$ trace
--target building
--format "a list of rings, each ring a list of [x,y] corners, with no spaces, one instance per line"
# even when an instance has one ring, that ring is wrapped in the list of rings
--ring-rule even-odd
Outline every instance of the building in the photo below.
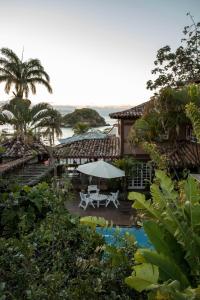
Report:
[[[110,114],[110,117],[118,120],[119,146],[119,150],[121,158],[126,155],[131,156],[137,160],[135,176],[129,179],[129,189],[144,189],[147,181],[151,181],[153,168],[148,163],[150,159],[149,155],[140,147],[136,145],[130,145],[128,138],[129,132],[135,121],[143,115],[146,105],[150,102],[146,102],[141,104],[130,109]],[[168,132],[156,143],[160,154],[164,155],[166,156],[169,168],[177,174],[181,170],[188,169],[193,172],[198,172],[200,169],[200,145],[197,141],[195,136],[194,136],[191,124],[187,123],[189,124],[185,124],[181,127],[175,143],[172,143]]]
[[[108,161],[112,161],[125,156],[130,156],[134,158],[136,162],[134,166],[133,175],[128,180],[128,189],[137,190],[145,189],[148,183],[152,181],[153,169],[152,164],[150,164],[150,156],[140,147],[136,145],[130,145],[128,137],[129,133],[135,121],[143,115],[146,105],[150,102],[146,102],[129,109],[109,114],[111,118],[116,119],[117,124],[117,132],[114,134],[110,133],[102,135],[96,134],[88,134],[77,137],[70,138],[62,144],[55,147],[55,154],[62,164],[66,164],[69,166],[77,165],[101,159]],[[198,144],[194,135],[193,134],[191,124],[186,124],[181,127],[179,134],[175,143],[171,142],[169,134],[167,133],[158,139],[157,146],[160,153],[166,155],[169,168],[178,176],[180,170],[188,169],[196,173],[197,173],[200,168],[200,144]]]
[[[110,114],[110,117],[118,120],[118,127],[119,145],[119,149],[120,157],[131,156],[138,161],[135,165],[133,173],[135,175],[128,179],[128,189],[145,189],[147,182],[150,182],[152,178],[152,166],[148,163],[150,159],[149,155],[140,147],[135,145],[134,147],[129,144],[128,137],[131,128],[136,120],[142,116],[147,102],[141,104],[130,109]]]

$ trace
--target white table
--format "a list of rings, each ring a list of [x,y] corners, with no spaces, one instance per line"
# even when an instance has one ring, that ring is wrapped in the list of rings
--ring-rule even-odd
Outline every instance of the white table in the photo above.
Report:
[[[93,193],[95,194],[90,194],[90,197],[92,200],[97,202],[97,206],[99,209],[100,202],[105,202],[106,199],[107,201],[108,196],[103,194]]]

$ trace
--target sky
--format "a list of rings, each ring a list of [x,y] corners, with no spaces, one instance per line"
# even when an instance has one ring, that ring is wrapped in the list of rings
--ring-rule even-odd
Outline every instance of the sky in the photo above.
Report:
[[[51,78],[51,85],[53,89],[53,94],[49,94],[44,87],[38,86],[37,95],[28,97],[35,103],[46,101],[55,105],[96,106],[129,105],[133,106],[148,100],[153,93],[146,89],[146,81],[153,78],[151,73],[157,50],[165,45],[169,45],[174,49],[180,45],[183,27],[191,24],[190,19],[186,15],[189,11],[194,17],[196,21],[200,21],[200,0],[72,0],[0,0],[0,48],[5,47],[12,49],[20,58],[24,48],[23,59],[38,58]],[[9,100],[13,94],[8,95],[4,93],[4,84],[0,83],[0,100]]]

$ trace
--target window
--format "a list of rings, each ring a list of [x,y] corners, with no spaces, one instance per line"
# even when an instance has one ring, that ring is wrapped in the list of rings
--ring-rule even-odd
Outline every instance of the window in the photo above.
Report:
[[[164,133],[160,134],[159,137],[161,140],[168,140],[169,138],[169,130],[166,129]]]
[[[193,131],[192,127],[188,126],[186,128],[186,139],[192,142],[197,142],[197,139]]]
[[[152,168],[149,164],[145,163],[137,163],[134,168],[133,172],[133,176],[128,179],[128,189],[143,189],[146,187],[147,183],[151,181],[152,173]]]

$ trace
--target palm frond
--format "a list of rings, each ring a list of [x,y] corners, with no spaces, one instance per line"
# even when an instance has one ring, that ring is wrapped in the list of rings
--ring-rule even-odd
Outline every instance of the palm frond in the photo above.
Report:
[[[31,88],[32,94],[36,94],[36,88],[34,84],[30,82],[30,86]]]
[[[29,79],[27,80],[28,84],[30,82],[32,82],[34,85],[35,83],[44,85],[47,89],[49,93],[52,93],[53,92],[52,88],[48,82],[42,78],[38,77],[34,77],[36,78]]]
[[[1,48],[0,53],[1,51],[1,54],[5,56],[11,61],[17,63],[21,62],[20,61],[19,57],[10,49],[8,48]]]
[[[26,62],[22,62],[16,54],[10,49],[6,48],[1,48],[0,53],[5,57],[0,57],[0,82],[5,82],[6,86],[5,85],[5,90],[8,94],[11,90],[12,83],[14,86],[15,91],[14,94],[23,98],[24,96],[27,97],[30,91],[34,94],[36,93],[36,84],[41,84],[46,87],[49,92],[52,93],[52,89],[49,82],[50,80],[49,75],[45,71],[39,59],[30,59]]]
[[[31,113],[33,117],[39,113],[40,112],[44,110],[49,110],[51,107],[49,103],[42,102],[40,103],[39,103],[31,107]]]
[[[32,70],[28,71],[26,75],[28,79],[34,77],[32,78],[36,77],[41,78],[45,77],[46,81],[48,81],[49,83],[50,79],[50,78],[48,74],[43,70],[33,69],[35,70]]]

